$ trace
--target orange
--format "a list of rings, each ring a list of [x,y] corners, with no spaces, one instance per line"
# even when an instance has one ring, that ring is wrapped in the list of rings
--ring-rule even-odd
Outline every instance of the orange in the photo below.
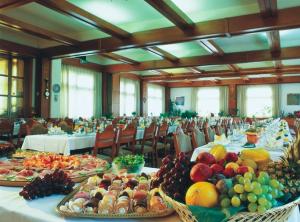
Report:
[[[231,168],[236,172],[239,167],[239,165],[237,163],[233,162],[228,162],[230,163],[226,164],[225,168]]]
[[[187,205],[193,205],[205,207],[213,207],[217,205],[218,201],[218,193],[214,184],[207,182],[198,182],[189,187],[189,188],[186,193],[185,200]]]

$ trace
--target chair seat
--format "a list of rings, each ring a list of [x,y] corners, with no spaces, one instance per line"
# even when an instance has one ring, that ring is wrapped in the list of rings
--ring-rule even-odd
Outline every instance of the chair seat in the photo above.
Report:
[[[153,147],[146,144],[145,144],[143,149],[143,153],[149,153],[153,152]],[[135,150],[136,154],[141,154],[142,145],[141,144],[137,144],[136,146],[135,144]]]
[[[158,150],[163,149],[169,149],[170,148],[170,144],[168,143],[165,144],[161,142],[158,142],[156,146],[157,151]]]

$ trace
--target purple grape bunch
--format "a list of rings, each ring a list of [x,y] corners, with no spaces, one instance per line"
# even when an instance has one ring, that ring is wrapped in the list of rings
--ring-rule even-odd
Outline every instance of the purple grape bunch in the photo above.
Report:
[[[71,179],[64,171],[56,169],[52,174],[47,174],[42,178],[38,177],[36,178],[31,182],[25,185],[22,190],[19,194],[21,196],[25,199],[28,200],[32,200],[38,198],[40,198],[54,194],[64,194],[64,195],[68,194],[73,191],[74,183]]]

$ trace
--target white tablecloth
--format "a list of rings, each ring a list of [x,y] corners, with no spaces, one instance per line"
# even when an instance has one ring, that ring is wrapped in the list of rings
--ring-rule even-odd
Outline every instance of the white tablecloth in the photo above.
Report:
[[[70,155],[70,151],[72,150],[76,150],[91,147],[93,147],[95,143],[95,134],[91,134],[78,136],[74,135],[50,135],[44,134],[46,135],[30,135],[25,137],[22,147],[22,149],[30,149],[40,151],[59,153],[66,155]]]
[[[47,197],[38,199],[31,201],[27,201],[20,197],[18,193],[21,191],[21,188],[7,187],[0,187],[0,222],[85,222],[100,221],[101,220],[90,219],[83,219],[65,218],[61,217],[56,213],[55,208],[58,203],[63,199],[64,195],[54,195]],[[146,222],[153,222],[153,219],[123,219],[125,220],[117,219],[100,219],[104,222],[116,222],[120,221],[133,222],[141,221]],[[155,218],[155,222],[179,222],[180,220],[176,213],[172,215],[167,217],[161,218]],[[153,168],[147,168],[145,167],[143,171],[146,173],[148,173],[158,170]]]

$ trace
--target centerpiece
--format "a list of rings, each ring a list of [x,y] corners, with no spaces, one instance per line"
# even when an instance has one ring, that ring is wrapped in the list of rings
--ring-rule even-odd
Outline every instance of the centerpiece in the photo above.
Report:
[[[258,134],[257,129],[252,127],[253,128],[248,128],[250,129],[246,130],[247,142],[250,144],[256,144],[258,141]]]

